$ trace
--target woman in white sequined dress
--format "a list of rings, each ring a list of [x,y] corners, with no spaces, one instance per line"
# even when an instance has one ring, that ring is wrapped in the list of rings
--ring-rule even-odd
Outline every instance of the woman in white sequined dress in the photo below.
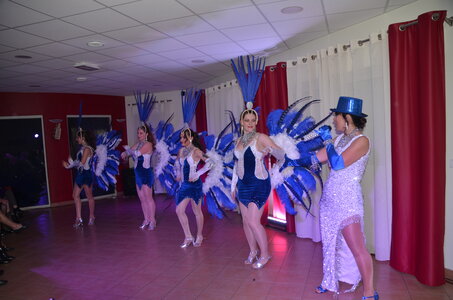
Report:
[[[331,143],[317,153],[318,160],[322,163],[329,161],[331,169],[328,179],[324,186],[323,194],[320,203],[320,220],[323,249],[323,279],[321,285],[317,287],[316,292],[323,293],[328,291],[339,293],[339,281],[353,285],[348,291],[353,291],[363,278],[364,290],[363,299],[379,299],[378,294],[374,291],[373,278],[373,266],[372,259],[366,248],[365,243],[363,214],[363,197],[360,183],[367,164],[370,151],[370,143],[368,138],[361,133],[366,123],[366,114],[362,114],[362,99],[341,96],[336,109],[331,109],[335,114],[333,123],[337,132],[341,134]]]

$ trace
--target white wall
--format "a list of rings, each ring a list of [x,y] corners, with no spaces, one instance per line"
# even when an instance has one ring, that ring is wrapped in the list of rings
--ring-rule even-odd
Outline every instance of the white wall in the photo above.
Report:
[[[446,198],[446,221],[445,244],[444,248],[445,254],[445,267],[453,271],[453,137],[453,118],[451,117],[453,113],[453,27],[445,27],[445,50],[446,88],[446,137]],[[449,17],[453,16],[453,1],[449,2],[448,13]]]

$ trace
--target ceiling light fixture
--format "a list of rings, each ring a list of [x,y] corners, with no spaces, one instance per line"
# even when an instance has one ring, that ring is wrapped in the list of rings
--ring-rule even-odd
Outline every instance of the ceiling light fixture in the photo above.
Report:
[[[98,70],[100,69],[98,65],[84,62],[82,62],[74,64],[74,67],[82,70],[89,71],[93,71]]]
[[[76,80],[77,81],[81,82],[82,81],[86,81],[87,79],[87,77],[77,77]]]
[[[99,41],[91,41],[87,43],[88,46],[93,47],[100,47],[104,46],[104,43]]]
[[[13,57],[20,59],[30,59],[33,57],[26,55],[16,55]]]
[[[205,61],[206,60],[199,59],[195,59],[190,62],[195,63],[204,63]]]
[[[290,7],[286,7],[282,9],[281,8],[281,13],[286,14],[295,14],[300,12],[303,11],[303,8],[299,6],[288,6]]]

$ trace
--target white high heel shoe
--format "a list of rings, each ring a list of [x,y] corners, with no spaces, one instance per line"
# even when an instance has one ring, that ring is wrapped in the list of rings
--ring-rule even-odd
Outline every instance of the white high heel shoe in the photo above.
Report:
[[[255,269],[260,269],[264,267],[269,261],[271,258],[271,256],[267,256],[269,257],[261,257],[251,266]]]
[[[156,222],[150,221],[148,226],[148,230],[152,231],[153,230],[156,228]]]
[[[141,226],[139,226],[140,229],[145,230],[146,228],[150,223],[149,221],[144,220]]]
[[[244,264],[248,265],[253,264],[253,262],[257,259],[258,255],[258,251],[256,250],[254,251],[250,251],[248,258],[244,261]]]
[[[197,236],[196,241],[193,242],[193,246],[196,247],[200,247],[202,243],[203,240],[203,236]]]
[[[190,246],[193,242],[194,241],[193,237],[188,237],[190,238],[185,238],[183,242],[180,246],[180,248],[186,248]]]
[[[78,228],[83,226],[83,220],[80,218],[76,218],[75,223],[73,225],[74,228]]]

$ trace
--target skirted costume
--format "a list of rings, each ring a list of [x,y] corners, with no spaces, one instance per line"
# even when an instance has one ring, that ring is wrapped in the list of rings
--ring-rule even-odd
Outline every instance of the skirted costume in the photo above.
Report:
[[[141,189],[143,185],[147,185],[148,187],[152,188],[154,183],[154,174],[153,169],[151,165],[151,160],[152,154],[141,154],[140,149],[144,144],[140,142],[137,146],[136,150],[138,153],[134,162],[134,168],[135,178],[137,186]]]
[[[176,198],[176,204],[179,205],[184,199],[189,198],[194,200],[197,205],[203,197],[203,185],[201,180],[198,176],[198,179],[194,181],[190,181],[190,177],[191,178],[197,177],[197,167],[200,161],[194,161],[192,155],[193,151],[187,153],[185,157],[180,157],[178,163],[178,168],[181,168],[177,172],[181,173],[181,185]]]
[[[80,150],[77,152],[76,157],[76,161],[79,162],[79,166],[77,169],[76,177],[75,178],[75,183],[79,186],[77,187],[82,188],[83,185],[92,186],[94,179],[94,172],[91,168],[90,164],[92,156],[94,152],[92,148],[88,146],[82,146]],[[86,148],[90,149],[91,154],[92,155],[88,157],[83,165],[81,163],[83,153]]]

